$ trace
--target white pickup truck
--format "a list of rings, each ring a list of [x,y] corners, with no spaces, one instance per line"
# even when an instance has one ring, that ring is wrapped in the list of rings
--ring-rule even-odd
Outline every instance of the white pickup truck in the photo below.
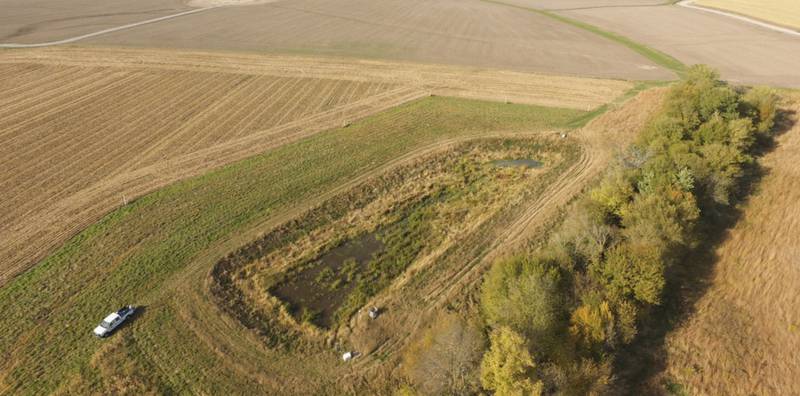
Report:
[[[103,320],[93,331],[94,335],[101,338],[109,336],[112,332],[129,318],[132,316],[135,311],[135,307],[130,305],[129,305],[119,310],[108,315]]]

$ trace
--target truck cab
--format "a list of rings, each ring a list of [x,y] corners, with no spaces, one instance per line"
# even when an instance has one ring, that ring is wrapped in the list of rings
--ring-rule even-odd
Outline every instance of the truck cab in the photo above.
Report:
[[[134,313],[135,307],[129,305],[121,309],[106,316],[103,320],[93,331],[94,335],[98,337],[103,338],[108,336]]]

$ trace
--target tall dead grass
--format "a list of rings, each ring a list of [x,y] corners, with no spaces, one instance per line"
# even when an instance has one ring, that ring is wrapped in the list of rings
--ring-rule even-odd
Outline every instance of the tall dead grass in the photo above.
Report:
[[[724,242],[715,251],[716,260],[708,289],[695,305],[695,311],[686,323],[667,337],[667,375],[691,394],[706,395],[800,395],[800,361],[797,356],[800,345],[800,238],[800,124],[796,123],[800,109],[800,93],[787,94],[784,108],[794,124],[790,130],[778,137],[776,148],[760,161],[766,172],[755,193],[743,209],[743,214]]]

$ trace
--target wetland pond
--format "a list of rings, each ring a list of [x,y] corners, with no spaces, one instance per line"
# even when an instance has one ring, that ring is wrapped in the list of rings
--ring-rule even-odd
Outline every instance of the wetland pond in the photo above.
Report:
[[[461,220],[484,221],[484,211],[499,212],[512,196],[524,194],[529,180],[523,173],[511,178],[505,170],[544,168],[544,161],[533,159],[543,148],[537,145],[525,146],[516,142],[500,141],[482,146],[464,146],[463,151],[456,151],[427,162],[416,164],[387,180],[383,191],[368,202],[381,202],[369,216],[373,216],[373,227],[357,231],[360,227],[341,232],[328,243],[318,247],[291,269],[270,280],[265,291],[281,300],[295,320],[312,324],[325,329],[332,329],[350,318],[374,296],[390,284],[426,251],[440,245],[449,236],[457,235],[462,230],[458,226]],[[499,196],[490,192],[501,190],[505,193]]]
[[[532,159],[504,159],[502,160],[495,160],[490,162],[495,166],[501,168],[515,168],[519,167],[532,168],[538,168],[542,167],[543,163],[539,161]]]
[[[363,272],[368,263],[384,248],[384,244],[377,238],[376,233],[365,233],[329,250],[318,257],[308,266],[297,271],[290,282],[283,282],[270,290],[273,295],[289,303],[297,318],[311,321],[317,325],[328,328],[333,324],[336,311],[341,304],[356,286],[355,278],[357,274]]]

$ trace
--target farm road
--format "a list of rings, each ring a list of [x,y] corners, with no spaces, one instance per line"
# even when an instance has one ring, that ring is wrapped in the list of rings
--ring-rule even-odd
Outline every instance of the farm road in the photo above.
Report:
[[[683,0],[676,4],[680,6],[699,10],[736,19],[742,21],[775,31],[794,36],[800,37],[800,32],[792,29],[786,28],[752,18],[711,8],[695,5],[695,0]]]

